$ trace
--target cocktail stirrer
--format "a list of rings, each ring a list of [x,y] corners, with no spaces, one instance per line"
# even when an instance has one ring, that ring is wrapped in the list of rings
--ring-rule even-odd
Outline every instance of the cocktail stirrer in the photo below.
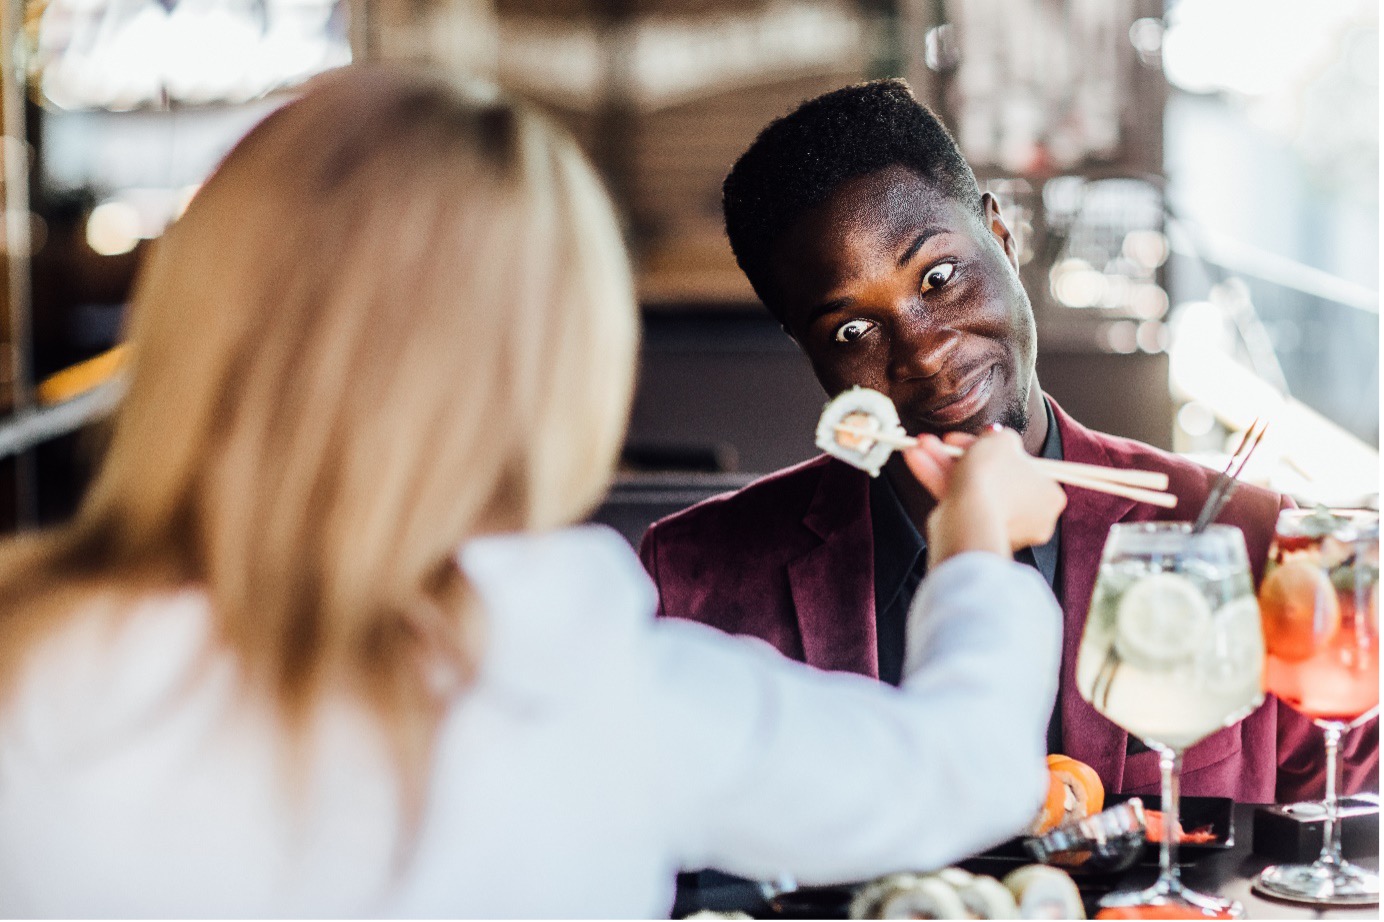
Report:
[[[1257,416],[1241,440],[1224,471],[1219,474],[1193,526],[1192,533],[1201,533],[1217,518],[1230,498],[1249,459],[1261,441],[1269,425]]]

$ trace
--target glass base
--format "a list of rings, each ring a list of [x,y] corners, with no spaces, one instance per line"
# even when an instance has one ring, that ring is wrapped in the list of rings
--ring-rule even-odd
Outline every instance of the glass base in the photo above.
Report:
[[[1333,863],[1319,861],[1310,865],[1285,865],[1266,868],[1255,881],[1255,888],[1269,896],[1304,903],[1345,906],[1366,906],[1379,904],[1379,876],[1374,873],[1347,862]]]
[[[1112,893],[1099,900],[1102,908],[1141,907],[1159,907],[1167,910],[1167,914],[1161,918],[1224,918],[1237,919],[1243,917],[1243,906],[1236,901],[1219,898],[1185,888],[1175,879],[1170,881],[1162,879],[1143,891]]]

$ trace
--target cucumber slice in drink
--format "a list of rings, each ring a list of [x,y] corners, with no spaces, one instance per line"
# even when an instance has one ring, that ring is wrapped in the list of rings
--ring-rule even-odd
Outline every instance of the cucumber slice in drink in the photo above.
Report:
[[[1261,685],[1265,650],[1259,605],[1252,596],[1242,596],[1217,610],[1214,616],[1216,624],[1213,636],[1200,650],[1199,672],[1204,687],[1214,694],[1231,695],[1246,688]]]
[[[1205,641],[1211,624],[1212,610],[1198,587],[1186,577],[1171,573],[1159,573],[1140,580],[1128,589],[1118,603],[1115,628],[1115,650],[1125,662],[1149,668],[1167,669],[1189,660]]]

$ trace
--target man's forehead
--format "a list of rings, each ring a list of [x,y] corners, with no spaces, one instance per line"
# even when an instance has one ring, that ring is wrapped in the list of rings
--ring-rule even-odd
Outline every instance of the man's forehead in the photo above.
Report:
[[[824,204],[837,220],[849,221],[862,230],[867,230],[882,243],[903,243],[921,225],[936,223],[948,217],[954,202],[932,182],[904,166],[890,166],[878,171],[849,180],[837,188]]]
[[[958,227],[964,220],[965,208],[924,177],[906,167],[893,166],[843,182],[822,205],[806,214],[783,240],[776,261],[781,291],[794,308],[802,308],[868,272],[871,264],[893,259],[912,244],[919,234]]]

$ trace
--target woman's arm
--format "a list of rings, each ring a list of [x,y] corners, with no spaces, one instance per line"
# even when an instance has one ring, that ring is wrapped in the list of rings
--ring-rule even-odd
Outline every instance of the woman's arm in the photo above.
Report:
[[[965,551],[937,567],[926,580],[910,616],[905,677],[899,690],[860,676],[824,672],[787,660],[757,641],[729,637],[702,626],[670,620],[655,625],[655,683],[667,792],[679,856],[685,868],[711,867],[758,879],[789,872],[804,884],[859,880],[894,870],[938,867],[1020,833],[1036,812],[1046,787],[1044,731],[1054,700],[1060,650],[1060,610],[1038,573],[993,554]]]
[[[1066,500],[1062,491],[1030,463],[1016,434],[1000,430],[980,437],[949,435],[948,440],[967,449],[960,462],[949,458],[936,438],[926,437],[905,457],[911,471],[939,500],[928,522],[930,572],[910,610],[903,681],[897,690],[858,676],[823,672],[786,660],[758,642],[729,638],[698,626],[665,621],[655,627],[659,729],[668,743],[668,802],[682,809],[672,822],[683,867],[711,867],[761,879],[787,872],[806,884],[858,880],[895,870],[939,867],[1019,833],[1033,819],[1046,788],[1045,731],[1057,689],[1062,613],[1040,575],[1010,560],[1012,549],[1047,539]]]

